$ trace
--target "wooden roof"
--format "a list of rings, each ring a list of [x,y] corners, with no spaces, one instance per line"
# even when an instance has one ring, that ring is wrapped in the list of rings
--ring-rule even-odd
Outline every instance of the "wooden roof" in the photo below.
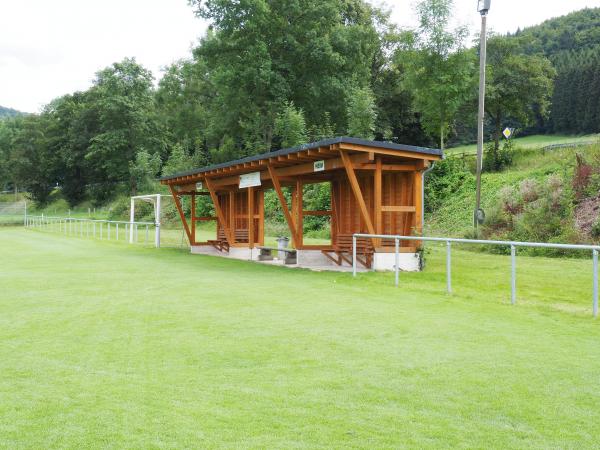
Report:
[[[443,156],[442,150],[436,149],[378,141],[373,141],[348,137],[337,137],[286,149],[256,155],[224,163],[212,165],[163,177],[159,180],[164,184],[176,184],[206,177],[218,178],[234,174],[239,174],[267,169],[267,165],[271,164],[278,167],[310,163],[317,160],[326,160],[339,157],[339,150],[347,150],[357,152],[371,152],[404,159],[415,159],[431,161],[440,160]]]

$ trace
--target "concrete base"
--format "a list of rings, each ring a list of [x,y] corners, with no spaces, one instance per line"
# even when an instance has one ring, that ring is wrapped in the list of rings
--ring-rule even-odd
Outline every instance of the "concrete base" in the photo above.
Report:
[[[201,254],[215,256],[225,256],[228,254],[218,251],[217,249],[210,245],[194,245],[196,246],[191,246],[190,250],[192,254]]]
[[[260,253],[259,249],[255,248],[251,249],[246,247],[230,247],[229,252],[221,252],[217,250],[217,249],[210,245],[197,245],[191,247],[191,253],[196,254],[202,254],[216,256],[227,257],[235,259],[250,261],[257,260]]]
[[[375,253],[373,261],[373,270],[378,271],[393,271],[395,268],[395,253]],[[417,253],[399,253],[399,269],[402,271],[420,271],[420,255]]]
[[[323,254],[320,250],[297,250],[297,264],[293,265],[287,265],[287,267],[314,268],[322,270],[347,271],[351,269],[351,265],[344,261],[341,267],[337,265]],[[241,260],[252,261],[258,261],[260,250],[257,248],[250,249],[246,247],[231,247],[229,253],[217,251],[213,246],[207,245],[200,246],[191,246],[191,253],[225,257]],[[373,259],[373,270],[378,271],[394,271],[395,257],[394,253],[375,253]],[[399,269],[402,271],[420,271],[420,257],[418,253],[399,253]],[[276,265],[285,265],[282,260],[277,259],[273,261],[264,261],[262,262]],[[359,264],[358,267],[359,271],[365,271],[364,267]]]
[[[319,250],[297,250],[297,264],[300,266],[323,266],[340,267],[336,265]]]

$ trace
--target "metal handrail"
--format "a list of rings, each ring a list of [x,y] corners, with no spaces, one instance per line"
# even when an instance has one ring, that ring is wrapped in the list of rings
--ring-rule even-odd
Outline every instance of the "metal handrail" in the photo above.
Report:
[[[592,302],[593,316],[598,317],[598,299],[599,295],[598,278],[598,254],[600,250],[600,245],[544,243],[513,241],[481,240],[457,238],[414,236],[389,235],[357,233],[353,235],[353,253],[352,257],[353,269],[353,276],[356,277],[357,270],[356,257],[356,241],[359,237],[391,240],[395,240],[395,264],[394,268],[395,276],[395,286],[399,286],[399,241],[415,241],[446,242],[446,269],[447,293],[452,294],[451,267],[451,243],[508,246],[511,250],[511,304],[516,304],[516,251],[517,247],[562,249],[571,250],[587,250],[592,252],[593,278],[593,297]]]

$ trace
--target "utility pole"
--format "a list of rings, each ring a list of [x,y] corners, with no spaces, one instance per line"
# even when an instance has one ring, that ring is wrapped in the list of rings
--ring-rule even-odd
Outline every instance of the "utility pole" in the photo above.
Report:
[[[481,15],[480,55],[479,101],[478,114],[477,158],[476,175],[476,204],[473,216],[474,229],[477,233],[478,225],[483,222],[484,216],[483,212],[480,207],[481,203],[481,176],[483,161],[483,144],[484,122],[485,83],[486,65],[486,30],[487,14],[491,5],[491,0],[478,0],[478,11]]]

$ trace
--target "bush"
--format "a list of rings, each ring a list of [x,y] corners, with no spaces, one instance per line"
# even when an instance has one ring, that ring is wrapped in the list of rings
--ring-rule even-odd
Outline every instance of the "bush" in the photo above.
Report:
[[[464,161],[458,158],[451,157],[436,163],[433,169],[426,175],[425,186],[425,208],[427,212],[432,212],[442,206],[446,200],[450,198],[455,192],[459,191],[464,184],[468,183],[472,184],[474,189],[475,178],[465,165]]]
[[[483,170],[487,172],[496,172],[501,171],[511,166],[513,162],[514,148],[513,140],[505,140],[499,149],[496,151],[494,143],[487,144],[484,154],[483,165]]]
[[[591,229],[591,236],[595,239],[600,239],[600,215],[594,224]]]

